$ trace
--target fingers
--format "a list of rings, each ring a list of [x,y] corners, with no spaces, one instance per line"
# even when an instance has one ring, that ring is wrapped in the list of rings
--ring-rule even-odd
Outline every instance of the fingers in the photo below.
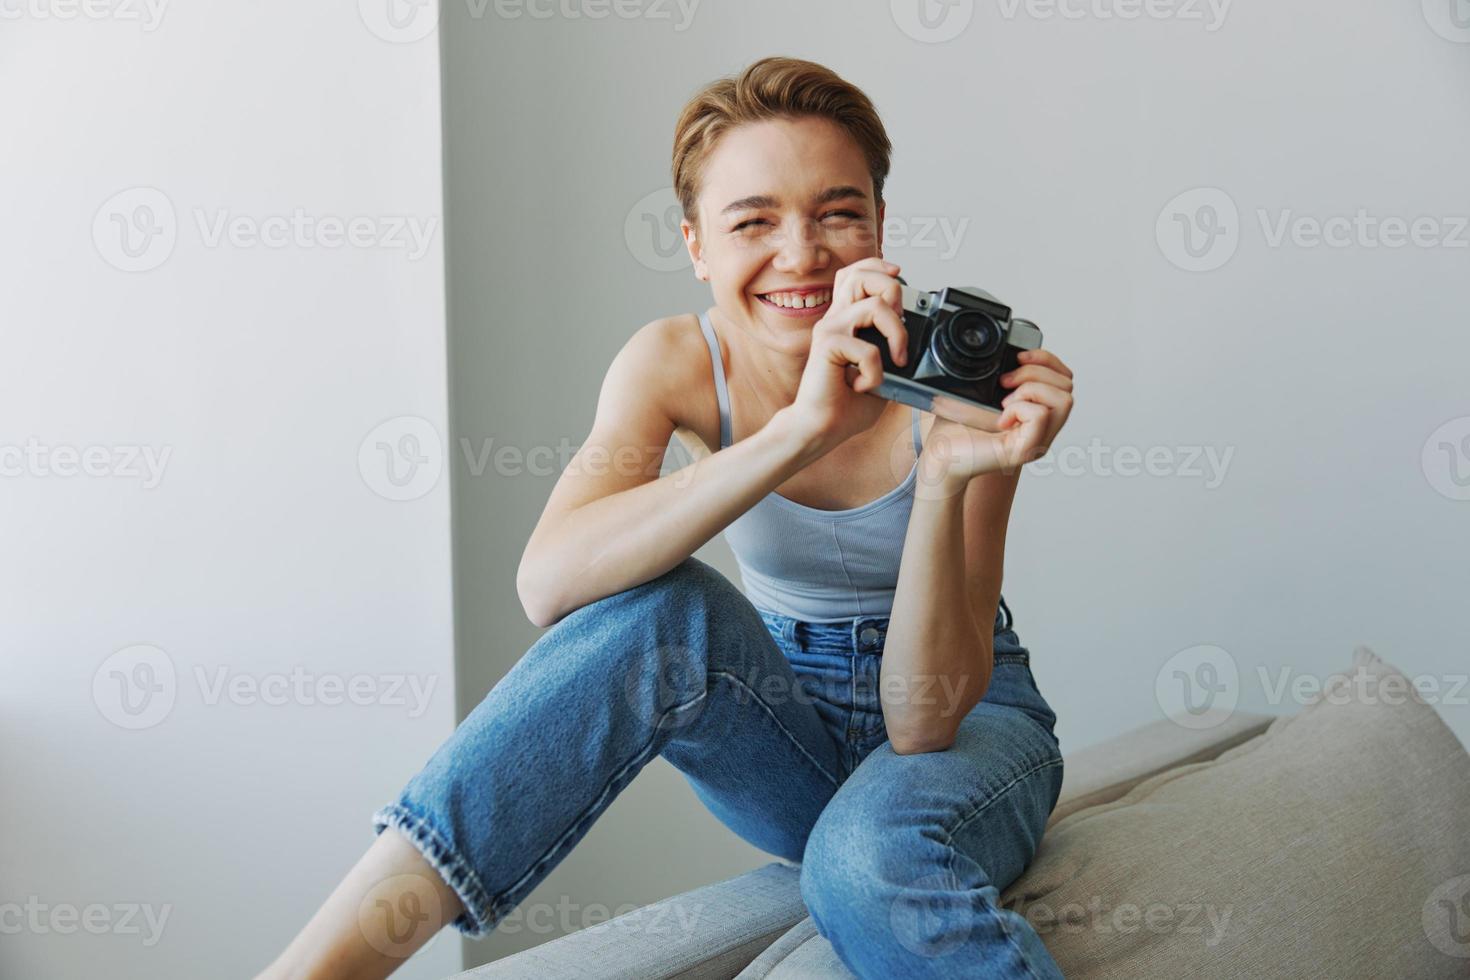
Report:
[[[852,336],[855,330],[863,327],[872,326],[878,329],[888,341],[891,356],[896,364],[904,366],[907,362],[908,335],[900,315],[888,306],[882,297],[870,296],[825,317],[821,325],[823,331]],[[859,342],[867,344],[865,340]]]
[[[1040,381],[1065,391],[1072,391],[1074,384],[1071,374],[1063,374],[1050,367],[1034,363],[1023,365],[1014,370],[1001,375],[998,379],[1003,386],[1010,387],[1029,381]]]
[[[1070,408],[1072,401],[1071,393],[1046,383],[1034,381],[1029,381],[1022,384],[1005,396],[1001,402],[1002,406],[1018,401],[1029,401],[1059,410]]]
[[[1008,430],[1007,448],[1009,452],[1014,453],[1016,461],[1023,464],[1043,456],[1049,447],[1046,443],[1047,417],[1051,412],[1047,407],[1026,401],[1016,401],[1007,406],[998,421],[999,428],[1003,431]]]
[[[997,420],[997,428],[1003,430],[1011,426],[1044,419],[1050,410],[1048,406],[1027,401],[1017,401],[1009,403],[1005,406]]]
[[[854,304],[870,296],[879,296],[898,313],[902,312],[901,300],[902,286],[894,277],[901,271],[901,267],[878,257],[869,257],[839,269],[834,278],[833,309],[845,304]]]
[[[821,349],[832,362],[838,364],[856,364],[860,376],[852,382],[852,389],[863,394],[876,389],[883,379],[883,370],[878,348],[872,344],[850,334],[834,333],[823,338]]]
[[[1073,378],[1073,372],[1052,352],[1043,348],[1029,350],[1018,351],[1018,361],[1023,365],[1034,364],[1051,369],[1069,378]]]

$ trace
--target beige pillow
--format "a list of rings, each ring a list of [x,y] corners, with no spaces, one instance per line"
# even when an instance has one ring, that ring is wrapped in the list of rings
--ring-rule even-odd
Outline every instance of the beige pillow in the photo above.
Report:
[[[1027,872],[1003,892],[1000,900],[1032,921],[1069,980],[1096,978],[1425,978],[1470,976],[1470,754],[1400,672],[1360,645],[1348,672],[1329,678],[1313,701],[1294,714],[1276,718],[1263,733],[1207,761],[1181,766],[1145,779],[1119,799],[1072,812],[1051,826]]]

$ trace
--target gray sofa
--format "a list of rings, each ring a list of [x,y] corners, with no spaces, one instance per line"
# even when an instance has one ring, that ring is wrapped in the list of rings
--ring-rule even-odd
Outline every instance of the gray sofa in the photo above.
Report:
[[[1361,646],[1347,672],[1330,678],[1315,698],[1290,715],[1231,714],[1202,728],[1158,720],[1066,756],[1063,791],[1035,861],[1001,896],[1002,903],[1028,916],[1067,977],[1470,977],[1470,756],[1430,706],[1411,693],[1394,699],[1377,693],[1404,676]],[[778,861],[733,878],[690,891],[458,975],[456,980],[615,978],[622,980],[849,980],[853,977],[807,915],[798,891],[799,867]]]

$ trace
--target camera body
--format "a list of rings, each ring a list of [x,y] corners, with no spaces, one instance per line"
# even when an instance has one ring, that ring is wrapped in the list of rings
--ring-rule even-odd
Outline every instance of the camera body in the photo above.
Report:
[[[875,327],[858,328],[855,335],[879,347],[885,379],[873,393],[979,429],[994,431],[1001,400],[1011,389],[999,385],[998,377],[1018,367],[1017,352],[1041,347],[1042,334],[1034,322],[1012,317],[1010,308],[979,287],[948,287],[932,292],[904,285],[902,289],[903,320],[908,336],[907,363],[900,367],[892,359],[887,338]]]

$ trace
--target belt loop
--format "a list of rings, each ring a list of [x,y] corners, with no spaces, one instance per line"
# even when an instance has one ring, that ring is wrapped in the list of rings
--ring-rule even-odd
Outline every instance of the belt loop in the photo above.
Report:
[[[783,627],[783,638],[789,643],[796,644],[796,628],[797,622],[795,618],[791,617],[787,617],[784,622]]]

